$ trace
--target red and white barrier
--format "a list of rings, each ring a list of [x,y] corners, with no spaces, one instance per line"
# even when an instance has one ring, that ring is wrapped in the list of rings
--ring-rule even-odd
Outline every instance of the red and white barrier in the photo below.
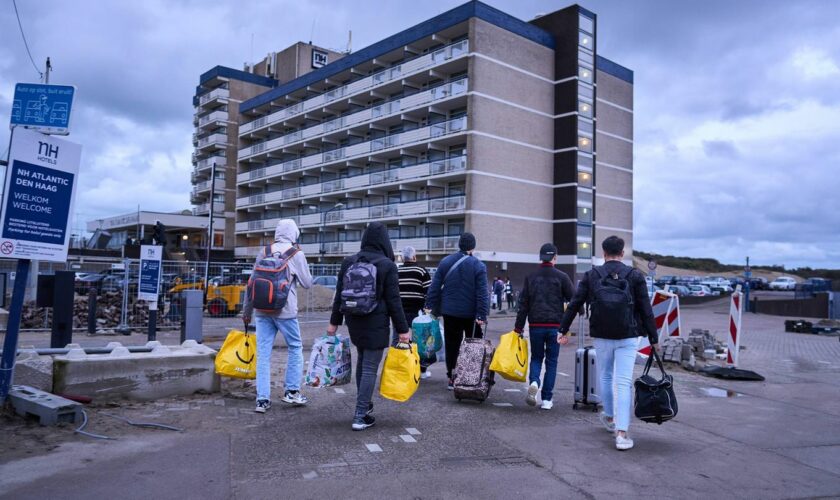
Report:
[[[677,337],[681,336],[681,323],[679,309],[679,297],[667,291],[656,291],[651,298],[651,304],[659,340],[668,337]],[[640,343],[639,354],[646,356],[650,355],[650,344],[647,337],[643,337]]]
[[[733,367],[737,367],[740,347],[741,329],[741,322],[743,310],[743,296],[740,285],[738,285],[732,295],[730,303],[729,326],[729,334],[727,340],[728,347],[727,360],[727,365]]]

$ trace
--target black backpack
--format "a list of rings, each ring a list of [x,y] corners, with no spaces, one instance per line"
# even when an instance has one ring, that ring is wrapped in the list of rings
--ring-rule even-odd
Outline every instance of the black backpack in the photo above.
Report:
[[[377,281],[377,269],[375,263],[358,254],[354,261],[349,265],[342,279],[342,286],[340,311],[345,314],[360,316],[368,315],[376,309],[378,304]]]
[[[634,268],[627,268],[618,273],[608,274],[602,265],[592,269],[596,274],[591,281],[592,291],[591,312],[590,322],[592,331],[600,337],[620,339],[633,336],[636,328],[634,310],[634,301],[630,283],[627,278]]]
[[[269,244],[265,249],[265,256],[258,260],[247,285],[247,292],[255,309],[264,312],[272,313],[282,310],[286,305],[294,277],[290,274],[289,263],[300,248],[293,246],[283,253],[273,253]]]

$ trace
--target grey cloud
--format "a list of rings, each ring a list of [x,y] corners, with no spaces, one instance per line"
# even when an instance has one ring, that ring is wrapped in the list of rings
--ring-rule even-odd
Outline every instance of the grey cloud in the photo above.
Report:
[[[738,157],[738,152],[736,147],[732,141],[716,140],[702,141],[704,153],[711,158],[715,158],[734,159]]]

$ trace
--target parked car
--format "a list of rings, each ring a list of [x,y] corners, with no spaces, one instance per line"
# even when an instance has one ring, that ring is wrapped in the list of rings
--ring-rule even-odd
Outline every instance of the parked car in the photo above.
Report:
[[[337,276],[319,276],[313,277],[313,284],[322,286],[327,288],[334,289],[336,288],[337,280]]]
[[[777,278],[769,284],[769,290],[795,290],[796,286],[796,282],[793,278],[789,277],[782,276]]]
[[[756,277],[748,279],[749,285],[751,290],[763,290],[768,289],[769,285],[768,280],[762,277]]]
[[[832,281],[827,279],[816,277],[812,277],[806,279],[802,284],[804,289],[814,292],[828,291],[832,291]]]
[[[691,296],[713,296],[721,294],[711,290],[707,285],[697,285],[690,285],[689,288]]]
[[[677,283],[678,276],[664,275],[659,277],[654,281],[657,286],[663,287],[666,285],[673,285]]]
[[[688,287],[681,285],[669,285],[669,291],[674,294],[680,297],[683,297],[691,295],[691,291]]]

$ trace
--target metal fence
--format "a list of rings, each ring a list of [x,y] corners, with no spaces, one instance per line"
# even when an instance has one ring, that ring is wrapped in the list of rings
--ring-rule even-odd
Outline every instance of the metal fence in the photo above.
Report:
[[[108,260],[92,260],[86,259],[64,263],[40,263],[27,284],[26,298],[21,323],[21,330],[42,330],[51,328],[50,308],[36,307],[37,283],[35,276],[51,275],[58,271],[74,271],[76,275],[74,290],[75,298],[74,330],[87,329],[91,296],[96,296],[95,318],[97,330],[120,329],[143,329],[148,327],[148,304],[137,299],[140,263],[138,259]],[[234,317],[242,311],[246,286],[253,263],[210,262],[206,290],[205,317]],[[206,262],[163,261],[158,306],[158,328],[179,328],[182,311],[181,302],[182,292],[186,290],[204,290]],[[310,264],[310,271],[319,285],[309,290],[298,289],[300,311],[303,315],[327,309],[331,302],[335,279],[339,269],[339,264]],[[16,261],[0,260],[0,290],[4,307],[8,307],[15,278]],[[5,324],[0,324],[0,331],[5,331]]]

